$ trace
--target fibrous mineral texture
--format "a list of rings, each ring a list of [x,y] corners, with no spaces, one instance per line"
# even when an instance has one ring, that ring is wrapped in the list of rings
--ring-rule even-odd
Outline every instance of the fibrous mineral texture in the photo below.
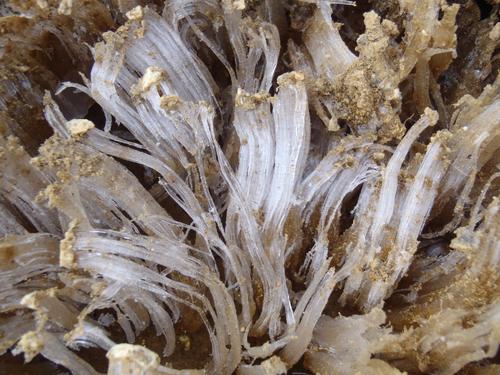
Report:
[[[0,372],[131,375],[188,374],[275,375],[289,373],[340,374],[497,374],[500,337],[500,102],[498,1],[393,0],[347,1],[305,0],[35,0],[9,0],[0,4]]]

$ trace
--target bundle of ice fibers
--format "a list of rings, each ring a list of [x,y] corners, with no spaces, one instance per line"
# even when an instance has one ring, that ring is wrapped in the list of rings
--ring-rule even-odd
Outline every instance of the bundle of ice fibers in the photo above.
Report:
[[[0,109],[0,372],[131,375],[186,374],[275,375],[289,373],[340,374],[498,374],[498,352],[500,340],[500,103],[498,2],[423,0],[360,1],[210,0],[137,1],[133,0],[11,0],[0,4]]]

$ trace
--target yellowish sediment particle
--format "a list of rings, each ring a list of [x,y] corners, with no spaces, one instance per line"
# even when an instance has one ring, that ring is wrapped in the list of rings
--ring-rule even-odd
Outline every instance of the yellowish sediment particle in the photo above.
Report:
[[[180,98],[178,96],[174,95],[165,95],[160,98],[160,107],[168,111],[171,111],[176,109],[180,102]]]
[[[428,117],[430,121],[430,125],[433,126],[436,124],[439,118],[438,112],[429,108],[427,108],[424,110],[424,114]]]
[[[34,331],[30,331],[22,336],[18,343],[18,349],[19,347],[23,353],[24,351],[25,359],[28,362],[42,351],[44,347],[44,343],[43,338],[40,333]]]
[[[305,77],[303,73],[302,72],[292,71],[293,72],[283,74],[277,78],[277,82],[279,86],[294,84],[304,81]]]
[[[45,0],[36,0],[36,3],[39,8],[44,10],[48,8],[48,2]]]
[[[382,152],[377,152],[373,154],[373,159],[376,161],[381,161],[385,158],[385,154]]]
[[[258,105],[267,101],[270,99],[270,95],[268,93],[260,92],[255,94],[251,94],[239,88],[238,89],[235,99],[235,106],[241,108],[248,110],[255,109]]]
[[[85,151],[84,148],[78,146],[78,140],[84,133],[73,134],[71,139],[65,140],[59,136],[55,135],[48,139],[39,149],[40,155],[31,159],[31,164],[42,170],[48,168],[55,172],[60,182],[64,183],[78,178],[84,176],[95,176],[103,173],[101,168],[102,160],[101,156],[97,154],[92,155]],[[49,198],[48,193],[59,193],[63,187],[55,183],[48,186],[44,194],[45,198]]]
[[[91,129],[95,127],[94,123],[93,122],[86,119],[74,119],[67,122],[66,125],[69,131],[72,136],[77,136],[82,135],[86,133]]]
[[[142,94],[147,92],[150,88],[159,83],[164,79],[165,75],[164,71],[158,67],[151,66],[147,68],[142,78],[141,77],[136,85],[132,86],[131,91],[133,96],[139,96]]]
[[[131,20],[135,20],[138,21],[143,19],[144,15],[143,9],[141,6],[137,6],[126,13],[126,15],[127,19]]]
[[[72,12],[73,2],[72,0],[61,0],[61,1],[57,10],[58,14],[70,16]]]
[[[37,307],[37,303],[38,299],[37,296],[37,292],[31,292],[33,293],[26,294],[21,300],[21,304],[31,309],[36,309]]]
[[[189,336],[187,335],[180,335],[179,337],[179,341],[182,345],[184,350],[187,351],[189,351],[191,348],[191,341]]]
[[[243,10],[247,7],[246,6],[245,0],[234,0],[232,3],[232,5],[233,9],[238,10]]]
[[[13,136],[8,136],[6,145],[5,149],[10,155],[14,155],[18,157],[21,157],[24,153],[25,152],[23,147],[20,143],[19,139],[17,137]]]
[[[489,38],[494,41],[496,41],[500,39],[500,22],[496,23],[492,30],[491,30],[489,34]]]
[[[44,299],[42,298],[51,297],[55,297],[56,295],[56,289],[58,288],[52,288],[44,290],[32,292],[28,294],[25,295],[21,300],[21,304],[31,309],[35,310],[39,308],[40,303],[39,302]]]
[[[121,363],[123,369],[138,371],[137,373],[148,373],[157,369],[160,364],[159,356],[155,353],[141,346],[126,344],[118,344],[111,348],[106,355],[110,362],[111,363]]]
[[[90,293],[92,297],[99,296],[104,291],[107,286],[108,285],[104,282],[95,282],[95,283],[91,285],[91,293]]]
[[[58,206],[61,202],[59,197],[61,189],[59,184],[50,184],[43,190],[39,192],[35,198],[35,202],[39,204],[46,201],[49,208],[54,208]]]
[[[332,132],[336,132],[336,131],[340,130],[340,127],[336,118],[334,117],[333,117],[329,120],[328,125],[328,130]]]
[[[76,240],[75,235],[75,230],[78,224],[78,220],[71,220],[68,230],[66,231],[64,239],[60,243],[60,257],[59,259],[61,267],[72,269],[76,267],[76,258],[73,247],[75,240]]]
[[[285,374],[287,373],[287,369],[285,363],[277,356],[272,356],[272,357],[262,363],[261,365],[265,372],[265,374]]]

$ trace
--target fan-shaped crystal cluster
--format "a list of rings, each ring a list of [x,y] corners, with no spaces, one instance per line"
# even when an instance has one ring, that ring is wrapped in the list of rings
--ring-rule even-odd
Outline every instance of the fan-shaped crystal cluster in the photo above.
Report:
[[[316,374],[495,373],[500,370],[494,359],[500,342],[500,223],[499,209],[500,105],[498,1],[490,1],[489,14],[482,13],[474,1],[414,0],[367,1],[201,0],[136,1],[132,0],[11,0],[0,6],[0,109],[0,353],[0,368],[52,373],[63,367],[75,374],[211,374],[270,375],[309,371]],[[26,365],[17,361],[22,352]]]

